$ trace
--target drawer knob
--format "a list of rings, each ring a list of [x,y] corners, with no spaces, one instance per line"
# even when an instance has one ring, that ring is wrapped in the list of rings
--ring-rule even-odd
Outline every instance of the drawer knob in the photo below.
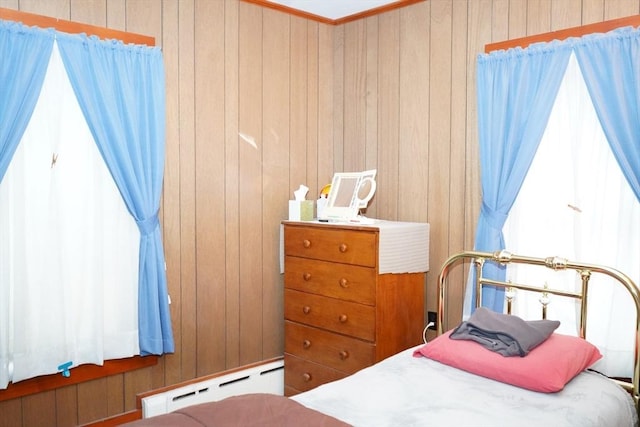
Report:
[[[341,278],[339,281],[339,283],[340,287],[345,288],[349,287],[348,286],[348,282],[346,278]]]
[[[346,323],[348,319],[348,316],[345,314],[343,314],[339,316],[339,321],[342,323]]]
[[[305,314],[309,314],[311,310],[311,307],[309,306],[304,306],[303,309],[303,313]]]
[[[309,281],[311,278],[311,273],[307,272],[306,271],[303,275],[303,279],[306,281]]]
[[[342,350],[341,352],[340,350],[339,356],[341,360],[346,360],[349,356],[349,355],[348,351],[344,350]]]
[[[304,381],[306,382],[310,382],[312,379],[312,377],[310,373],[306,372],[302,375]]]
[[[310,241],[306,239],[305,240],[304,238],[303,243],[304,248],[310,248],[311,246],[311,241]]]
[[[344,243],[342,243],[341,245],[340,243],[339,250],[342,254],[343,253],[347,252],[348,248],[348,245]]]
[[[312,343],[308,340],[304,340],[303,343],[303,348],[306,349],[310,348],[311,344]]]

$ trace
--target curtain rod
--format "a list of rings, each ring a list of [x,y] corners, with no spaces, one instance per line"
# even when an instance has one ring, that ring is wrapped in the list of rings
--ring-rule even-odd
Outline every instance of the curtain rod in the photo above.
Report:
[[[0,8],[0,19],[21,22],[28,26],[37,26],[41,28],[53,28],[59,31],[73,34],[84,33],[97,36],[102,39],[113,39],[120,40],[127,44],[131,43],[151,46],[155,46],[155,39],[154,37],[123,31],[70,21],[63,20],[56,18],[40,15],[4,8]]]
[[[493,43],[485,44],[485,53],[489,53],[496,50],[504,50],[515,47],[520,47],[525,48],[531,44],[539,42],[549,42],[555,40],[563,40],[572,37],[579,37],[593,33],[605,33],[621,27],[630,26],[636,27],[640,26],[640,14],[632,16],[621,18],[555,31]]]

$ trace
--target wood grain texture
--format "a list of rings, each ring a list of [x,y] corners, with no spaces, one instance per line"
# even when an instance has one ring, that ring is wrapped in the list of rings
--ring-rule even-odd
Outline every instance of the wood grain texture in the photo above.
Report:
[[[431,271],[427,274],[426,309],[434,312],[438,268],[451,253],[472,248],[480,204],[480,170],[478,161],[475,75],[477,55],[483,53],[487,44],[640,14],[639,0],[428,0],[340,25],[330,25],[237,0],[0,0],[1,7],[154,37],[165,58],[167,113],[165,175],[161,216],[176,353],[162,357],[155,366],[98,381],[0,402],[0,426],[68,426],[98,420],[134,409],[136,393],[169,385],[279,355],[284,351],[282,288],[278,254],[280,220],[287,217],[287,201],[300,183],[307,184],[312,199],[337,170],[378,168],[379,188],[366,214],[384,219],[431,222]],[[449,323],[455,323],[461,316],[465,271],[456,271],[448,303]],[[41,413],[27,414],[37,406]]]
[[[244,364],[257,361],[262,355],[263,334],[262,323],[262,238],[263,226],[262,215],[264,205],[262,179],[264,173],[268,173],[269,169],[262,161],[265,147],[264,138],[271,131],[263,125],[264,92],[263,15],[273,11],[264,11],[250,4],[240,3],[239,39],[239,163],[238,167],[239,193],[238,209],[235,214],[239,217],[239,314],[239,363]],[[289,109],[288,105],[281,107]]]

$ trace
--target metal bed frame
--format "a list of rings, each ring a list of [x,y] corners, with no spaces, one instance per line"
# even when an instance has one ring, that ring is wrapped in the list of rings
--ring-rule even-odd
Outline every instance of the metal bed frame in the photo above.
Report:
[[[507,313],[511,315],[511,309],[514,289],[536,292],[542,294],[541,302],[542,306],[542,318],[546,319],[548,299],[548,295],[556,295],[578,300],[580,304],[579,331],[579,337],[586,338],[587,306],[589,280],[593,274],[601,274],[611,277],[624,286],[629,293],[635,304],[636,312],[633,377],[631,381],[619,379],[612,379],[632,394],[637,409],[640,415],[640,394],[639,390],[640,368],[640,289],[627,275],[613,268],[605,266],[571,261],[558,257],[540,258],[516,255],[504,250],[491,253],[487,252],[467,251],[456,254],[445,260],[438,279],[437,335],[443,334],[444,314],[444,306],[446,299],[446,286],[451,268],[461,262],[471,263],[475,269],[476,307],[479,307],[482,300],[482,291],[484,286],[492,286],[504,288],[507,305]],[[554,270],[572,270],[580,275],[582,285],[580,292],[571,292],[550,288],[546,284],[544,287],[513,283],[509,281],[499,281],[483,276],[483,268],[486,262],[493,262],[501,265],[514,264],[522,264],[542,266]]]

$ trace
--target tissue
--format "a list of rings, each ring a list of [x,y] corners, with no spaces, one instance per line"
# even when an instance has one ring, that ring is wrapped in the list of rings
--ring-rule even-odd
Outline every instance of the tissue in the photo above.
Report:
[[[314,217],[314,202],[311,200],[305,200],[308,189],[309,188],[301,184],[298,190],[294,191],[294,200],[289,200],[289,220],[294,221],[311,221]]]

